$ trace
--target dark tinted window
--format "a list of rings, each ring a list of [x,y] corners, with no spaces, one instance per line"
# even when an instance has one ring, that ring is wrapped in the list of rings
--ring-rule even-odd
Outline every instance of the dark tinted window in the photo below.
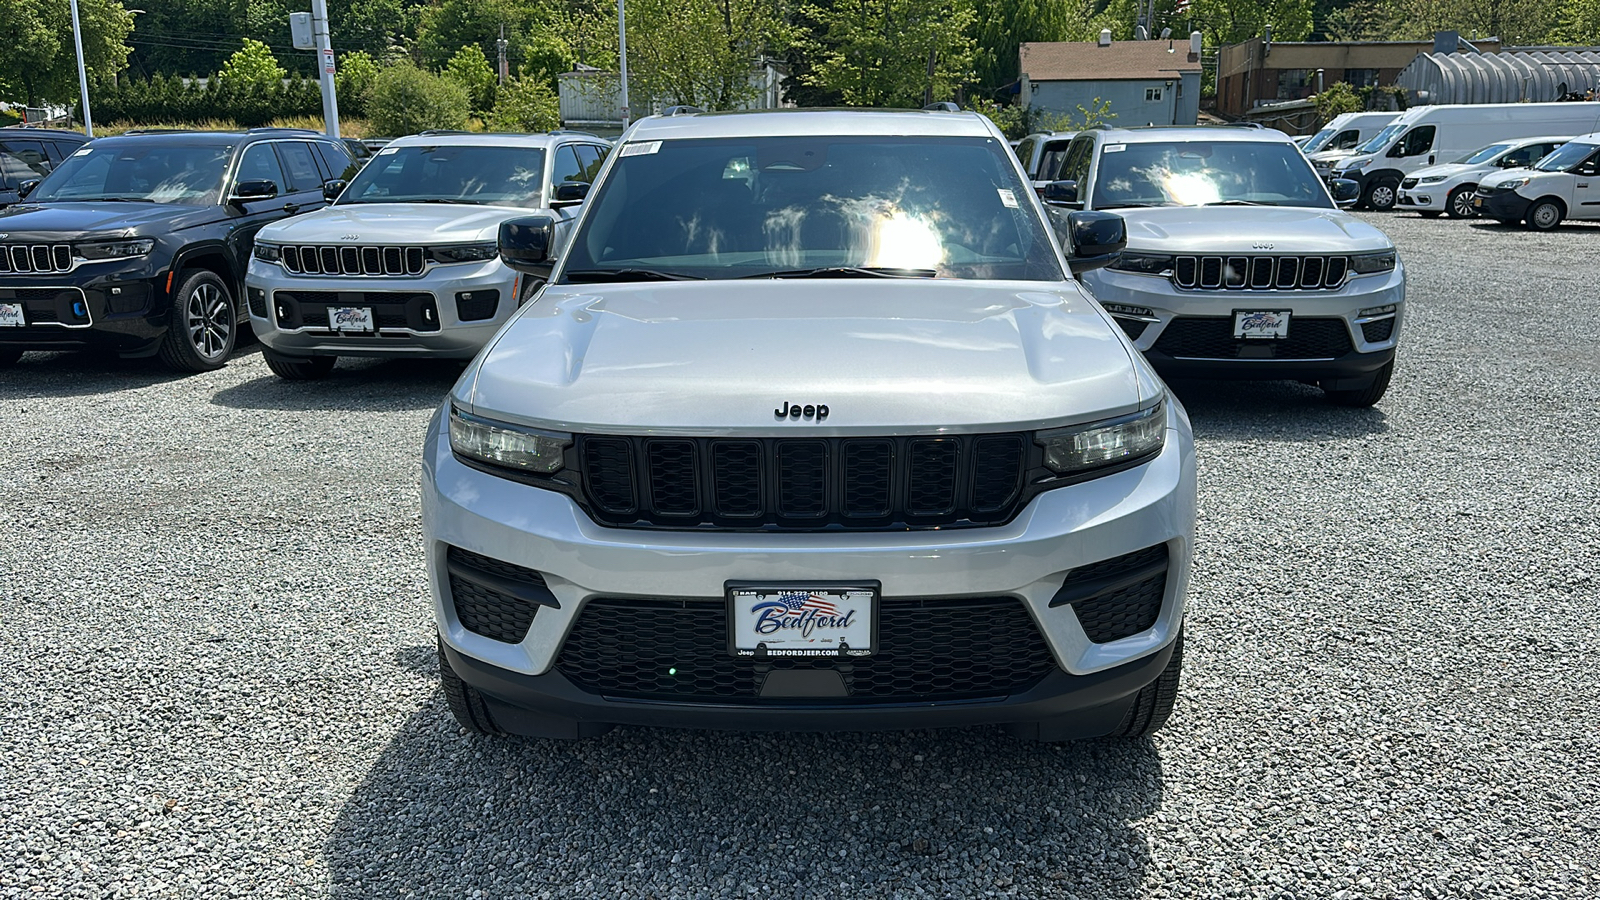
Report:
[[[1360,142],[1360,134],[1358,130],[1354,129],[1349,129],[1339,133],[1332,141],[1330,146],[1325,149],[1348,149],[1356,147]]]
[[[551,178],[552,185],[575,181],[583,181],[584,166],[579,160],[574,146],[568,145],[556,151]]]
[[[599,171],[604,159],[603,149],[595,145],[579,145],[575,148],[582,170],[581,175],[578,180],[592,184]]]
[[[1092,160],[1093,138],[1079,138],[1073,142],[1056,180],[1072,180],[1080,183],[1080,194],[1088,178],[1090,164]]]
[[[25,140],[6,139],[0,141],[0,180],[14,186],[25,180],[41,179],[51,171],[52,167],[42,142]]]
[[[359,164],[352,157],[348,144],[334,144],[330,142],[319,142],[315,145],[321,152],[330,178],[347,181],[353,177],[359,169]]]
[[[268,181],[276,185],[280,194],[285,193],[285,180],[282,169],[272,145],[268,143],[258,143],[248,146],[244,151],[235,178],[235,184],[254,181]]]
[[[1436,130],[1435,126],[1426,125],[1417,127],[1406,134],[1401,144],[1402,149],[1400,155],[1405,157],[1421,155],[1427,153],[1432,146]]]
[[[1053,141],[1045,144],[1035,180],[1058,180],[1071,146],[1070,139]]]
[[[287,187],[288,192],[301,192],[319,190],[322,180],[321,174],[308,144],[296,141],[276,142],[289,183]]]
[[[387,203],[429,201],[536,208],[542,206],[543,149],[515,146],[410,146],[382,148],[354,177],[338,203]]]
[[[118,199],[199,205],[215,204],[226,167],[233,155],[233,145],[177,145],[133,139],[112,139],[83,147],[71,155],[46,178],[30,199],[40,201],[86,201]],[[269,148],[263,146],[274,170],[278,165]]]

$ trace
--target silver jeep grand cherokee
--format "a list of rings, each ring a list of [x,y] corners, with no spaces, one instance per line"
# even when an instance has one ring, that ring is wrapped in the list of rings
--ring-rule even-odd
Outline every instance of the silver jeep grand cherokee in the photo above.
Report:
[[[1048,218],[1000,133],[983,117],[957,112],[800,111],[650,117],[634,125],[602,171],[569,246],[553,261],[553,220],[536,215],[501,226],[500,251],[509,264],[548,283],[466,371],[428,429],[422,490],[425,535],[445,691],[455,717],[471,731],[579,738],[619,724],[809,730],[1000,724],[1037,739],[1149,734],[1166,722],[1177,690],[1196,501],[1192,435],[1185,413],[1112,321],[1067,272],[1107,263],[1124,242],[1121,218],[1092,212]]]

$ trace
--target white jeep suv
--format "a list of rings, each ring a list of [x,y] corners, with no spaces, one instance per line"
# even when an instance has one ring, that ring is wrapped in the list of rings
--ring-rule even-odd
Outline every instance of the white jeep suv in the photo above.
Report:
[[[1078,284],[1019,163],[989,120],[968,112],[790,111],[653,116],[634,124],[606,165],[568,247],[552,261],[552,219],[538,215],[502,225],[502,254],[545,285],[465,372],[429,426],[424,453],[423,524],[446,696],[460,724],[473,731],[580,737],[620,724],[801,730],[899,728],[1000,723],[1037,738],[1148,734],[1166,721],[1176,695],[1195,514],[1194,446],[1186,414],[1112,321]],[[1119,217],[1083,212],[1056,222],[1078,269],[1107,262],[1123,243]]]
[[[294,380],[326,377],[339,356],[469,358],[476,354],[534,288],[499,260],[495,243],[500,222],[541,210],[552,216],[560,240],[566,235],[610,146],[602,139],[575,131],[532,135],[426,132],[387,143],[343,189],[335,203],[321,210],[269,225],[258,232],[245,283],[251,322],[270,368],[282,378]]]
[[[1090,289],[1162,375],[1216,378],[1291,379],[1317,383],[1333,403],[1367,407],[1379,401],[1390,383],[1405,306],[1405,275],[1392,243],[1382,231],[1337,208],[1328,188],[1285,134],[1273,130],[1224,127],[1093,129],[1077,137],[1063,168],[1062,179],[1046,187],[1045,200],[1065,207],[1117,212],[1127,220],[1127,249],[1116,262],[1084,275]],[[1345,202],[1354,201],[1357,185],[1343,180],[1333,183]]]

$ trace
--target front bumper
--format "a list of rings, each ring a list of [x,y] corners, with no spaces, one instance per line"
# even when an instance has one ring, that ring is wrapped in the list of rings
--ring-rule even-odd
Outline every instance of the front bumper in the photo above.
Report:
[[[1413,211],[1426,211],[1443,212],[1447,210],[1447,200],[1453,187],[1447,183],[1419,184],[1410,188],[1401,187],[1397,195],[1397,207]]]
[[[1037,722],[1091,709],[1072,727],[1103,734],[1113,729],[1135,693],[1159,674],[1182,622],[1194,533],[1195,483],[1192,434],[1180,407],[1171,403],[1166,448],[1156,458],[1135,468],[1045,492],[1005,526],[941,531],[816,533],[645,531],[600,527],[564,495],[485,474],[454,459],[437,415],[427,433],[422,494],[428,573],[440,634],[453,670],[497,704],[496,722],[518,720],[524,733],[562,731],[575,723],[674,725],[701,727],[847,730],[989,723]],[[597,598],[723,598],[730,581],[813,583],[821,581],[877,581],[883,598],[1013,597],[1023,605],[1053,656],[1055,671],[1023,694],[975,700],[854,703],[816,699],[775,704],[621,699],[579,689],[558,668],[559,653],[586,603]],[[1071,606],[1050,606],[1070,570],[1165,544],[1169,570],[1153,627],[1107,643],[1092,643]],[[456,610],[445,559],[450,546],[540,572],[559,608],[540,607],[524,639],[512,644],[465,629]]]
[[[147,259],[80,264],[70,272],[57,274],[0,276],[0,303],[22,303],[27,324],[23,327],[0,327],[0,346],[45,351],[104,349],[134,358],[156,353],[169,316],[165,288],[166,269],[155,269]]]
[[[518,277],[498,261],[433,267],[416,277],[288,275],[281,266],[252,258],[247,272],[246,289],[251,323],[259,340],[270,350],[291,357],[330,356],[395,357],[419,356],[466,359],[475,356],[517,309]],[[379,321],[376,334],[338,334],[327,327],[326,318],[309,317],[293,326],[281,321],[277,292],[292,296],[307,294],[339,296],[338,304],[355,307],[372,306],[372,296],[431,295],[427,320],[387,326]],[[491,316],[463,319],[463,295],[484,296],[486,290],[498,293]]]
[[[1168,278],[1104,268],[1087,274],[1085,279],[1096,298],[1106,307],[1154,367],[1165,376],[1273,380],[1314,380],[1334,389],[1361,387],[1394,357],[1405,313],[1405,277],[1402,265],[1390,273],[1352,277],[1336,290],[1259,290],[1239,289],[1179,290]],[[1198,352],[1179,340],[1179,333],[1201,322],[1231,332],[1233,314],[1243,310],[1289,311],[1291,337],[1295,337],[1296,322],[1316,322],[1337,341],[1327,353],[1313,349],[1293,356],[1281,355],[1282,348],[1300,346],[1272,341],[1210,341],[1211,348]],[[1365,311],[1393,306],[1393,312],[1361,315]],[[1137,315],[1122,311],[1131,306],[1148,312]]]
[[[1485,197],[1480,194],[1474,195],[1474,205],[1481,215],[1505,221],[1522,221],[1533,201],[1512,190],[1506,190]]]

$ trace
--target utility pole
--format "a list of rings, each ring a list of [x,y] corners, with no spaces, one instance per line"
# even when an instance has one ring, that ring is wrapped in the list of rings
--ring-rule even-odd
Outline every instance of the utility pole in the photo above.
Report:
[[[509,77],[508,64],[508,43],[505,37],[505,27],[503,22],[500,28],[500,36],[496,42],[498,83],[503,86]]]
[[[71,0],[70,5],[77,59],[77,63],[80,80],[80,88],[82,103],[82,113],[87,137],[93,138],[92,121],[88,94],[86,73],[81,36],[81,30],[77,0]]]
[[[630,122],[626,37],[625,14],[625,0],[617,0],[619,27],[619,48],[620,70],[621,108],[623,127],[626,128]]]
[[[320,77],[322,90],[323,110],[327,135],[336,139],[340,137],[338,109],[335,88],[335,58],[331,45],[326,0],[312,0],[313,29],[318,48]]]

